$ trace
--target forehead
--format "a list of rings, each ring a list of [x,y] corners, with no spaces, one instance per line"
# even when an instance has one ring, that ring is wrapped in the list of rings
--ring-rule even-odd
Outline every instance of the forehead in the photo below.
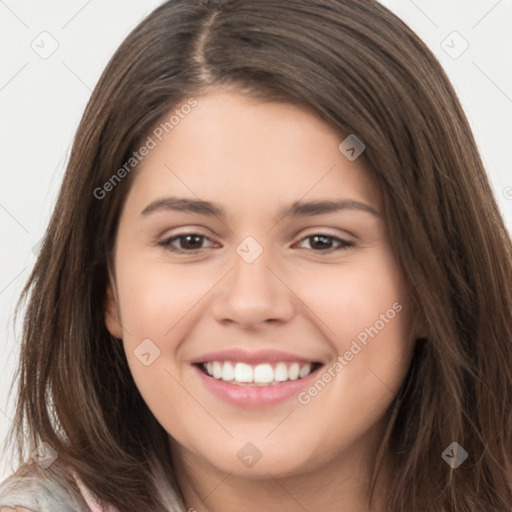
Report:
[[[214,91],[196,98],[197,104],[193,109],[185,109],[174,116],[172,124],[162,124],[159,131],[152,131],[153,146],[137,168],[128,199],[143,209],[148,201],[170,195],[209,200],[213,202],[226,205],[225,209],[229,214],[229,204],[236,205],[238,209],[249,206],[265,209],[276,203],[287,203],[303,199],[353,199],[370,203],[375,209],[380,210],[380,194],[364,165],[364,157],[350,162],[337,148],[346,137],[306,108],[288,103],[266,102],[223,91]],[[181,109],[178,104],[168,115],[168,120]]]

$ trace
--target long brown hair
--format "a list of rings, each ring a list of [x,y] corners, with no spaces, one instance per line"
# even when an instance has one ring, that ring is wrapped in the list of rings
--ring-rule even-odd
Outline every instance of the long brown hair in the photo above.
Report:
[[[500,214],[469,126],[458,99],[440,64],[422,41],[396,16],[374,0],[172,0],[159,7],[134,29],[114,55],[95,88],[77,132],[64,180],[42,248],[18,306],[26,302],[20,362],[15,378],[18,385],[15,424],[9,436],[21,465],[40,442],[47,442],[94,493],[124,512],[167,509],[153,477],[158,468],[179,494],[164,431],[144,403],[132,379],[121,343],[109,334],[104,323],[104,296],[120,212],[136,168],[100,199],[96,193],[129,158],[164,115],[191,96],[198,98],[209,87],[228,87],[235,92],[307,106],[342,133],[355,134],[367,146],[362,158],[381,190],[392,244],[416,305],[426,326],[427,336],[418,340],[409,372],[389,412],[389,421],[378,456],[390,456],[394,470],[386,508],[391,512],[444,511],[448,512],[512,510],[512,243]],[[454,470],[440,454],[455,440],[469,453],[466,461]],[[54,463],[45,473],[72,484]],[[372,482],[376,481],[380,465],[376,465]]]

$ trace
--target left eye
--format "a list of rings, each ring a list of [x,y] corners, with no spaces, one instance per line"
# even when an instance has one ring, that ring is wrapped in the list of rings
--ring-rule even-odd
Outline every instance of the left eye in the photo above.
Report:
[[[321,250],[317,250],[313,249],[314,252],[323,252],[323,253],[336,251],[339,250],[345,250],[349,248],[354,246],[354,243],[339,238],[334,236],[323,234],[313,234],[305,237],[299,242],[306,240],[310,240],[310,245],[315,246]],[[338,247],[333,247],[333,243],[337,243]],[[311,245],[311,240],[313,242]]]
[[[207,236],[194,233],[189,233],[175,236],[158,243],[158,245],[164,247],[173,252],[193,252],[203,248],[202,243],[205,239],[211,241]],[[311,251],[324,253],[347,249],[354,246],[354,243],[339,238],[334,236],[323,234],[313,234],[302,238],[299,243],[308,240],[310,241]],[[177,241],[178,247],[176,245]]]

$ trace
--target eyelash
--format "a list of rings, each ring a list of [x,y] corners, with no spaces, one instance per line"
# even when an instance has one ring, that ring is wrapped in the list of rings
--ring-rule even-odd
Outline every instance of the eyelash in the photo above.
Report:
[[[156,245],[163,247],[172,252],[184,254],[189,253],[194,254],[201,250],[201,248],[197,249],[187,250],[177,248],[171,245],[174,241],[185,238],[189,236],[195,236],[212,241],[207,236],[196,233],[185,233],[167,239],[160,242]],[[302,238],[299,242],[316,237],[320,237],[337,241],[340,245],[336,248],[332,248],[325,250],[318,250],[310,249],[314,252],[319,253],[330,253],[347,250],[355,245],[353,242],[350,242],[334,236],[320,233],[313,233],[315,234],[308,235]]]

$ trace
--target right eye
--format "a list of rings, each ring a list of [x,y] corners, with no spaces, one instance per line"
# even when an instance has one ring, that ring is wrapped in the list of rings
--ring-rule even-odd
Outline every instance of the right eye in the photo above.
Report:
[[[204,240],[210,240],[207,236],[196,233],[186,233],[171,237],[160,242],[157,245],[165,248],[173,252],[186,253],[192,253],[197,251],[201,249],[203,239]],[[178,243],[178,247],[176,247],[176,242]]]

